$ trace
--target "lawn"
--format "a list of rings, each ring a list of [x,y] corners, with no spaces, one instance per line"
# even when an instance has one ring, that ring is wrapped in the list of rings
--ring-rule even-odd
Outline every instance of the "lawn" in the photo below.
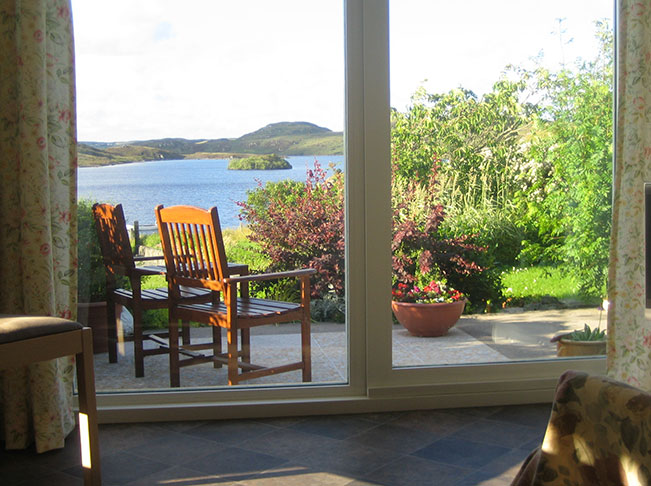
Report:
[[[562,266],[537,266],[524,268],[514,267],[504,270],[501,275],[505,300],[504,307],[520,307],[540,305],[579,306],[600,305],[601,299],[597,297],[586,297],[580,295],[578,282],[574,276],[573,272]]]

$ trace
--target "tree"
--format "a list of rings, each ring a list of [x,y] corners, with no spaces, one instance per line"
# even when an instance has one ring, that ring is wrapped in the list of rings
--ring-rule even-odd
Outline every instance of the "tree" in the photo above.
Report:
[[[536,228],[538,232],[527,242],[529,249],[541,244],[554,252],[530,252],[535,259],[554,258],[568,263],[575,268],[580,281],[580,289],[585,295],[605,295],[611,222],[612,177],[613,37],[612,30],[606,22],[598,22],[597,36],[601,43],[601,50],[596,59],[582,62],[575,70],[563,69],[555,73],[541,68],[525,74],[533,83],[534,88],[541,94],[540,114],[535,123],[529,153],[532,161],[520,177],[524,189],[520,194],[519,201],[523,211],[523,224]]]

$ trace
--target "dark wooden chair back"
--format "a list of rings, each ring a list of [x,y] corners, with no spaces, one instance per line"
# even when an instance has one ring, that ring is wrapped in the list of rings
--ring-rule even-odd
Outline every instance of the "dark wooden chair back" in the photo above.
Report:
[[[122,205],[118,204],[114,206],[109,204],[94,204],[92,209],[103,259],[106,269],[114,275],[129,275],[131,270],[135,266],[133,254],[127,229]]]

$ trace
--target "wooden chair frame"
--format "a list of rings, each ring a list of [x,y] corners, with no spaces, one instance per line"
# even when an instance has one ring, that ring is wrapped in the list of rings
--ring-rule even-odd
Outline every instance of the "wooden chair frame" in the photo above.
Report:
[[[87,437],[84,432],[80,422],[80,432],[82,448],[82,458],[86,457],[85,452],[89,453],[90,464],[83,465],[84,486],[101,486],[101,472],[99,448],[99,434],[97,416],[93,359],[92,332],[90,328],[79,325],[78,329],[9,342],[0,344],[0,370],[13,368],[66,356],[75,355],[78,393],[78,407],[80,415],[84,414],[87,418]],[[84,444],[88,444],[88,451],[84,451]]]
[[[124,305],[131,310],[133,316],[134,334],[133,338],[134,346],[135,377],[144,377],[144,358],[148,356],[168,353],[167,332],[144,333],[142,327],[142,315],[145,310],[168,308],[167,288],[142,290],[141,283],[144,276],[165,275],[165,266],[136,266],[136,263],[152,261],[162,261],[164,257],[134,257],[121,204],[113,206],[109,204],[94,204],[92,208],[106,274],[107,327],[109,363],[116,363],[118,359],[117,349],[119,340],[117,330],[116,304]],[[208,292],[198,292],[189,297],[192,301],[203,302],[211,300]],[[121,288],[117,285],[117,276],[124,276],[128,278],[132,290]],[[189,323],[183,322],[183,340],[189,343]],[[144,349],[144,340],[150,340],[156,343],[157,347],[150,349]]]
[[[228,384],[235,385],[242,381],[294,370],[301,370],[303,382],[311,382],[310,301],[310,277],[317,271],[309,269],[253,275],[234,276],[227,264],[217,209],[205,210],[189,206],[175,206],[166,208],[160,205],[156,207],[156,216],[166,264],[169,290],[170,381],[172,387],[180,386],[180,367],[213,361],[217,367],[223,363],[228,365]],[[301,361],[273,367],[265,367],[251,363],[250,342],[250,329],[254,326],[299,321],[301,325]],[[221,333],[221,328],[226,329],[227,343],[227,352],[223,353],[215,347],[211,356],[192,354],[187,346],[178,347],[178,319],[209,324],[213,329],[213,336]],[[248,284],[253,281],[274,280],[293,277],[301,281],[301,304],[250,298]],[[185,287],[209,289],[214,297],[210,304],[185,304],[180,299],[180,289]],[[238,350],[238,330],[242,347]],[[191,356],[181,361],[180,354]]]

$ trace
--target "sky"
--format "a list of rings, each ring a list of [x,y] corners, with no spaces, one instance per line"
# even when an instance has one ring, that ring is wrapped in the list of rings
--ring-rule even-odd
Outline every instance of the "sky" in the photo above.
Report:
[[[306,121],[337,131],[344,129],[344,41],[343,0],[72,0],[76,51],[78,133],[79,141],[121,141],[176,137],[192,139],[238,137],[272,123],[283,121]],[[480,95],[489,91],[507,64],[525,64],[542,52],[545,65],[552,68],[572,64],[577,57],[590,58],[595,54],[594,19],[612,18],[613,0],[393,0],[390,5],[390,25],[391,105],[405,110],[413,93],[421,85],[431,92],[444,92],[461,85]]]

